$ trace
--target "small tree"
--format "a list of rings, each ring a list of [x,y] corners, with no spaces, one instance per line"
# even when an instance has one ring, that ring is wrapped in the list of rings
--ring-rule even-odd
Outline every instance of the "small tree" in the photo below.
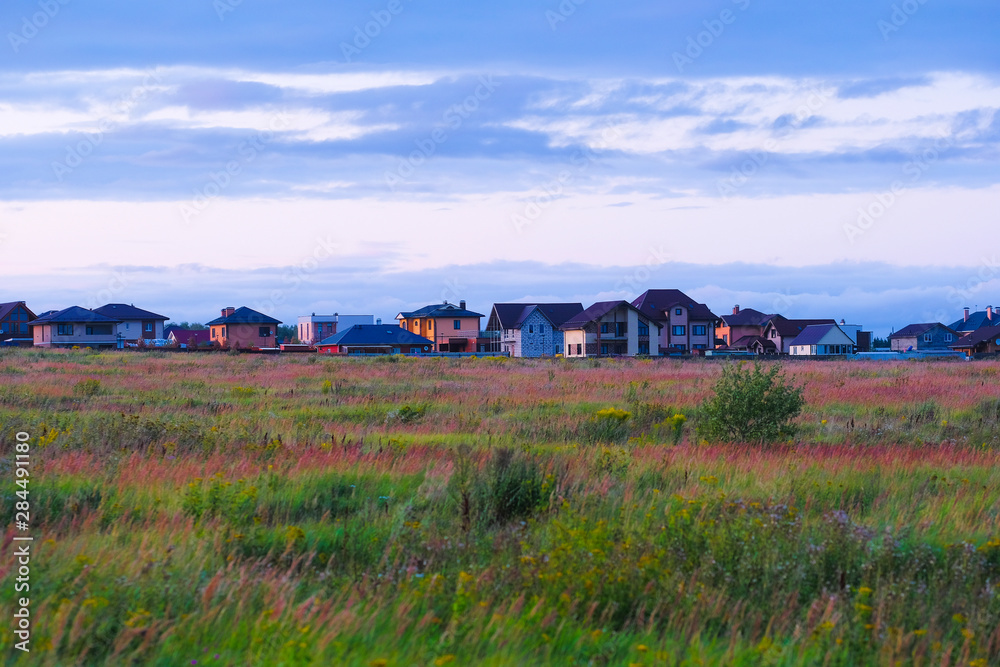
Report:
[[[771,442],[794,434],[794,428],[791,422],[801,411],[804,401],[802,388],[787,384],[780,363],[765,367],[755,362],[752,368],[745,368],[745,362],[724,365],[721,377],[715,387],[715,396],[705,401],[702,406],[699,431],[706,439],[717,441],[750,442],[758,443]]]

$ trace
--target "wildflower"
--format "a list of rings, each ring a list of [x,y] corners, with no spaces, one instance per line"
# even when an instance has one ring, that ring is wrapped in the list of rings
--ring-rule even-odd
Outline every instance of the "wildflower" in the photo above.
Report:
[[[973,631],[967,628],[963,628],[961,631],[962,636],[966,639],[970,640],[976,635]]]
[[[914,631],[914,635],[919,637],[922,636],[926,635],[927,631],[926,629],[918,629]]]
[[[646,652],[648,649],[647,645],[639,644],[636,648],[637,651],[642,652]]]
[[[869,594],[873,592],[873,589],[870,588],[866,586],[861,586],[858,590],[858,591],[861,595],[865,595]]]
[[[826,425],[828,422],[828,420],[824,419],[822,420],[821,421],[821,425]]]

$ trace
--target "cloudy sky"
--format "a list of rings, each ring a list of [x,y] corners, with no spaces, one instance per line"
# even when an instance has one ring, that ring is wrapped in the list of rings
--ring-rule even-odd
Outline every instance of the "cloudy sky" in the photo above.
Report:
[[[11,0],[0,8],[0,301],[26,299],[35,310],[125,300],[182,320],[208,320],[224,305],[250,305],[290,322],[308,312],[370,313],[389,319],[402,309],[462,298],[484,313],[493,301],[630,299],[648,287],[679,287],[722,314],[737,304],[794,316],[841,316],[882,333],[914,321],[955,320],[964,306],[1000,305],[996,223],[1000,206],[1000,46],[1000,11],[987,0],[712,1],[699,3],[587,0],[517,0],[483,4],[445,0],[314,1],[188,0],[160,3]]]

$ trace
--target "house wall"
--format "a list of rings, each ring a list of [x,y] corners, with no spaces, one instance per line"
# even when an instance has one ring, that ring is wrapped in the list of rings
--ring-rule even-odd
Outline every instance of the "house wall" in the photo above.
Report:
[[[268,348],[277,346],[276,331],[276,324],[224,324],[211,326],[210,341],[223,347],[238,348],[247,348],[251,347]],[[268,331],[268,336],[260,336],[259,331],[265,327]]]
[[[546,355],[554,355],[563,349],[563,337],[562,332],[554,328],[548,320],[536,309],[525,319],[520,329],[514,331],[513,356],[534,358]]]
[[[587,356],[587,335],[584,329],[574,329],[563,332],[564,338],[564,354],[568,357],[576,357]],[[579,344],[582,354],[577,355],[577,347]]]
[[[117,339],[115,333],[109,334],[86,335],[86,323],[73,323],[73,335],[69,336],[63,335],[58,335],[58,324],[52,324],[40,325],[33,327],[33,338],[35,346],[44,347],[71,347],[75,345],[82,347],[117,347]],[[114,331],[114,324],[111,329]]]
[[[912,346],[914,350],[948,350],[950,345],[958,339],[943,328],[944,327],[937,326],[924,333],[916,336],[903,338],[892,338],[890,341],[890,348],[894,351],[906,351],[908,347]],[[929,334],[931,338],[930,342],[925,341],[924,334]],[[947,339],[950,334],[951,340]]]
[[[163,334],[164,326],[164,321],[160,320],[127,320],[117,324],[116,333],[121,333],[123,340],[134,342],[141,338],[148,340],[164,338]],[[153,332],[147,332],[146,328],[147,323],[152,324]]]

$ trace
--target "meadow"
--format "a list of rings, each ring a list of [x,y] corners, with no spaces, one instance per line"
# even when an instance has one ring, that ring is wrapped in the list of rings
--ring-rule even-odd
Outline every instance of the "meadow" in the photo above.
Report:
[[[699,405],[712,394],[721,363],[701,360],[556,360],[269,357],[252,355],[7,350],[0,352],[0,502],[7,515],[0,562],[0,656],[13,665],[339,665],[368,667],[474,665],[1000,665],[1000,364],[993,362],[786,362],[787,376],[806,390],[796,436],[778,444],[710,443],[698,436]],[[35,545],[31,579],[32,651],[14,649],[14,444],[19,430],[31,434],[30,498]]]

